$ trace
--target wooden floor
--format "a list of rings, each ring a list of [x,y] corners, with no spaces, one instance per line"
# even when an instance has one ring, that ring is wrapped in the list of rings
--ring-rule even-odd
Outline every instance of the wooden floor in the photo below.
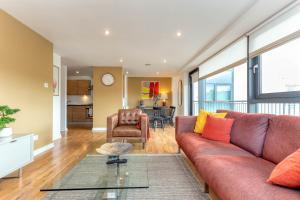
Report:
[[[60,140],[55,141],[55,147],[51,150],[39,156],[35,157],[35,161],[23,169],[23,175],[21,178],[9,179],[0,179],[0,200],[12,200],[16,199],[21,200],[27,200],[42,199],[45,193],[39,191],[42,186],[61,177],[77,163],[88,154],[94,154],[97,152],[94,150],[106,141],[106,133],[98,133],[94,134],[89,130],[85,128],[78,128],[74,127],[69,130],[68,134],[63,136]],[[159,129],[155,132],[151,131],[151,136],[147,144],[145,149],[143,149],[141,144],[135,144],[132,153],[177,153],[177,145],[175,139],[175,133],[174,128],[166,128],[164,132]]]

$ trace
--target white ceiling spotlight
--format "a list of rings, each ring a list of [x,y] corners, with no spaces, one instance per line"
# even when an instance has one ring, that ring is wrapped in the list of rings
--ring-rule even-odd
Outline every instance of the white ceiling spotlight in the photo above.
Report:
[[[127,76],[129,73],[127,70],[126,72]]]
[[[177,37],[181,37],[182,36],[182,32],[181,31],[177,31],[176,35]]]
[[[124,62],[123,58],[120,58],[120,63],[123,63]]]
[[[167,63],[167,60],[165,59],[163,59],[163,63]]]
[[[77,69],[75,73],[78,74],[80,73]]]
[[[110,35],[110,32],[107,28],[104,33],[105,33],[106,36]]]

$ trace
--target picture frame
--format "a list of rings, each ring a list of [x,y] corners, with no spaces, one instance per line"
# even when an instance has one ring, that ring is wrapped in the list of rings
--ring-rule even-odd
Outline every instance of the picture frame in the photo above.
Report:
[[[178,106],[181,107],[183,103],[183,93],[182,95],[183,88],[183,84],[182,80],[179,80],[178,83]]]
[[[143,100],[152,99],[160,94],[160,81],[141,81],[141,93],[140,91],[141,99]]]
[[[53,66],[53,81],[52,85],[53,91],[53,96],[59,96],[59,82],[60,84],[59,75],[59,67],[57,66]]]

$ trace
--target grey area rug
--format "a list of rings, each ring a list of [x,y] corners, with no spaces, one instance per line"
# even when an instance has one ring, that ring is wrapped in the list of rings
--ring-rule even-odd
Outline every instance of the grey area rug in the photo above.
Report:
[[[131,155],[134,156],[140,156],[147,161],[148,171],[149,188],[145,189],[132,189],[122,190],[122,195],[117,199],[124,200],[159,200],[163,199],[168,200],[210,200],[207,194],[203,192],[203,185],[200,184],[193,174],[190,168],[184,159],[182,155],[175,154],[173,155]],[[54,191],[48,192],[43,200],[88,200],[103,199],[103,191],[91,190],[79,190],[75,191]],[[83,161],[98,159],[106,159],[104,156],[87,156]],[[72,177],[76,171],[76,165],[62,180]],[[81,161],[78,165],[80,166]],[[88,166],[86,169],[89,170]],[[130,160],[130,155],[128,157]]]

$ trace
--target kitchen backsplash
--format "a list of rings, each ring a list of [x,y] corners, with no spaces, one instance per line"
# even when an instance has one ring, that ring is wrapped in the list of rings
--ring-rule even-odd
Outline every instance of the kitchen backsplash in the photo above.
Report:
[[[93,100],[92,96],[88,95],[76,96],[70,95],[69,94],[67,98],[68,102],[68,105],[81,105],[92,104]]]

